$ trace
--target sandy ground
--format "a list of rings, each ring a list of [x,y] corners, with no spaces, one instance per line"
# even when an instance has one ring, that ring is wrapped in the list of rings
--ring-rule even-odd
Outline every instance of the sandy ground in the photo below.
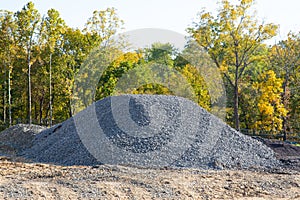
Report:
[[[150,169],[125,166],[110,166],[106,165],[90,167],[84,166],[80,166],[64,167],[45,164],[27,163],[12,160],[11,158],[1,157],[0,162],[0,199],[300,199],[300,173],[292,170],[280,170],[276,172],[261,172],[238,170],[226,170],[222,171],[187,169]]]

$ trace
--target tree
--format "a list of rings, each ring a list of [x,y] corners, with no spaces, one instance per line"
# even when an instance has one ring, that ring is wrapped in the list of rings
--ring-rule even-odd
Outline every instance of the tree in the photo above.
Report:
[[[258,94],[257,90],[252,87],[255,82],[259,82],[260,77],[265,71],[272,70],[272,67],[268,61],[269,55],[269,47],[266,45],[261,45],[257,50],[255,54],[256,57],[259,58],[249,65],[245,70],[243,75],[240,79],[239,91],[243,91],[239,95],[239,106],[240,128],[249,131],[254,131],[254,128],[253,128],[258,116],[257,104]]]
[[[124,74],[128,72],[128,70],[133,69],[138,63],[142,58],[141,54],[134,52],[128,52],[123,54],[111,63],[102,75],[99,81],[97,90],[96,95],[96,100],[99,100],[104,98],[113,94],[114,91],[118,81]]]
[[[101,11],[95,11],[87,23],[84,31],[67,27],[56,10],[50,9],[45,17],[41,18],[33,3],[29,1],[21,10],[14,13],[7,11],[1,11],[0,16],[0,66],[1,76],[0,80],[1,100],[0,106],[1,110],[0,116],[6,124],[19,123],[26,119],[30,125],[33,121],[41,124],[45,124],[44,119],[50,119],[50,126],[53,120],[62,121],[71,116],[71,100],[73,96],[73,88],[76,74],[83,63],[95,47],[108,47],[113,44],[119,44],[114,41],[113,37],[122,26],[124,22],[118,17],[115,9],[111,8]],[[111,51],[107,50],[107,57],[111,55]],[[119,49],[114,47],[116,51],[121,52]],[[126,67],[125,61],[122,67]],[[127,65],[132,65],[129,61]]]
[[[291,101],[295,96],[298,90],[297,88],[293,89],[297,83],[297,77],[296,77],[300,64],[300,35],[298,34],[289,33],[287,39],[279,42],[278,44],[274,45],[271,49],[270,61],[276,70],[276,71],[283,79],[283,86],[282,84],[283,90],[281,96],[285,109],[290,112],[285,116],[283,116],[282,127],[283,125],[283,135],[284,133],[283,139],[286,140],[288,131],[292,131],[291,123],[289,123],[291,114],[294,113],[292,108]],[[291,90],[293,90],[293,94],[291,94]]]
[[[68,113],[67,117],[72,117],[72,100],[74,97],[73,90],[75,78],[75,74],[79,73],[81,66],[89,54],[98,44],[98,36],[87,33],[84,34],[81,30],[67,27],[65,31],[62,35],[63,45],[62,43],[60,58],[61,65],[64,69],[62,75],[64,76],[65,84],[63,89],[64,93],[61,95],[62,101],[64,101],[63,105],[68,108]]]
[[[16,56],[15,46],[16,44],[14,32],[15,32],[15,22],[13,17],[13,13],[8,11],[3,11],[4,16],[1,16],[0,33],[1,58],[3,62],[5,73],[7,80],[7,88],[4,88],[4,106],[3,104],[4,110],[3,114],[4,116],[4,124],[6,120],[5,118],[6,114],[6,101],[5,103],[6,97],[6,91],[7,89],[8,97],[8,123],[10,127],[12,124],[12,115],[11,94],[11,81],[12,77],[11,77],[13,66],[14,59]]]
[[[73,114],[86,107],[96,100],[96,92],[95,87],[96,87],[100,77],[105,69],[110,65],[112,61],[122,54],[120,47],[124,47],[124,43],[123,40],[116,40],[112,37],[116,35],[118,30],[122,28],[123,22],[118,16],[115,8],[107,8],[106,10],[98,11],[94,11],[92,17],[88,19],[88,20],[83,31],[85,37],[84,40],[87,40],[90,45],[88,47],[92,47],[89,52],[86,52],[85,56],[87,56],[82,66],[78,72],[75,78],[74,82],[72,104],[70,100],[70,105],[72,105],[72,112]]]
[[[256,89],[258,93],[258,101],[257,105],[259,113],[258,119],[256,121],[253,128],[257,130],[265,130],[270,132],[274,134],[280,132],[282,129],[282,117],[285,117],[288,111],[285,109],[280,97],[283,91],[282,84],[283,80],[281,78],[277,78],[275,72],[271,70],[262,73],[259,77],[259,82],[255,82],[253,85],[254,89]]]
[[[116,35],[119,29],[122,29],[124,22],[118,17],[117,12],[115,8],[108,8],[105,10],[101,10],[99,11],[95,10],[92,17],[88,19],[88,20],[83,31],[85,33],[90,33],[93,37],[94,41],[96,45],[101,43],[101,45],[105,47],[112,44],[114,42],[112,38],[112,37]]]
[[[48,15],[45,20],[45,39],[48,45],[49,53],[49,102],[50,118],[49,125],[52,126],[53,114],[53,110],[52,99],[53,101],[52,92],[52,58],[55,48],[57,45],[57,43],[62,42],[61,37],[64,32],[65,27],[65,23],[63,19],[60,17],[59,12],[53,9],[49,9],[51,10],[48,10],[47,15]]]
[[[27,97],[28,95],[27,106],[27,119],[29,124],[33,123],[32,122],[32,108],[31,87],[31,76],[32,54],[31,52],[33,47],[36,42],[38,37],[37,32],[39,28],[40,16],[39,12],[35,8],[33,3],[31,2],[30,2],[26,4],[21,11],[19,11],[15,14],[17,18],[17,26],[18,42],[22,45],[20,46],[25,47],[27,62],[28,70],[27,68],[28,80],[28,90]]]
[[[227,82],[233,90],[234,107],[234,122],[236,130],[240,130],[239,110],[239,82],[246,68],[258,58],[254,55],[260,45],[266,40],[271,38],[276,35],[277,26],[273,24],[258,23],[258,20],[254,19],[249,13],[254,2],[253,0],[241,0],[239,5],[231,5],[228,0],[223,0],[222,5],[217,16],[215,17],[209,12],[201,11],[199,18],[199,22],[194,24],[196,25],[188,29],[188,31],[196,42],[206,50],[222,73]]]
[[[225,111],[226,105],[226,101],[223,80],[218,68],[217,68],[212,60],[206,51],[193,40],[189,40],[182,52],[177,55],[174,61],[176,69],[180,71],[186,78],[193,88],[195,96],[196,96],[195,101],[201,106],[220,118],[224,119],[226,114]]]
[[[196,103],[205,109],[209,111],[210,111],[211,107],[211,100],[207,86],[204,79],[201,75],[197,68],[191,65],[192,64],[187,64],[182,68],[180,70],[181,74],[184,76],[192,87],[197,98],[196,101]]]
[[[150,48],[145,50],[146,52],[145,58],[147,62],[150,62],[162,65],[162,70],[160,73],[161,78],[165,77],[167,84],[168,82],[167,88],[170,89],[170,82],[171,77],[170,70],[166,69],[168,68],[174,68],[174,62],[172,58],[172,57],[176,56],[176,50],[173,46],[172,44],[168,43],[163,44],[161,43],[153,43]],[[155,85],[155,87],[151,89],[161,90],[164,91],[161,87],[163,86]],[[168,91],[165,91],[165,93],[168,93]]]

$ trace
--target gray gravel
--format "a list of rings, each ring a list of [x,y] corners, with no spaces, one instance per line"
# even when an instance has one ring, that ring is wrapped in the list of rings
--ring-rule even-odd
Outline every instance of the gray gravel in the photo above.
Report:
[[[20,155],[37,162],[53,163],[63,165],[87,165],[110,164],[135,165],[149,167],[188,167],[204,169],[222,169],[249,168],[256,167],[269,168],[277,166],[279,162],[275,159],[273,151],[259,141],[235,131],[219,119],[189,100],[180,97],[159,95],[123,95],[119,96],[109,97],[95,103],[73,117],[64,122],[42,132],[35,136],[32,147],[24,151]]]
[[[14,155],[32,146],[32,141],[37,134],[46,129],[45,127],[36,125],[21,124],[17,124],[1,132],[0,133],[0,156],[3,155]]]

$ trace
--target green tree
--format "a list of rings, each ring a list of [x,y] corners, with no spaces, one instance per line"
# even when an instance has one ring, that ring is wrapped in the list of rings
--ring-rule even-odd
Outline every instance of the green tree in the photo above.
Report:
[[[276,35],[277,26],[273,24],[259,24],[258,20],[254,19],[249,13],[253,4],[254,0],[241,0],[238,5],[233,5],[227,0],[222,0],[222,6],[219,11],[217,16],[215,17],[209,12],[202,11],[199,17],[199,21],[194,27],[187,29],[196,42],[206,50],[222,73],[232,89],[233,89],[234,109],[234,122],[236,130],[240,130],[239,110],[239,82],[246,68],[253,62],[258,59],[254,54],[264,41],[269,39]]]
[[[4,69],[4,74],[8,76],[4,78],[5,84],[8,88],[4,87],[3,102],[3,120],[5,124],[6,122],[6,94],[7,92],[8,100],[8,125],[11,126],[12,124],[12,102],[11,97],[12,73],[15,57],[16,59],[16,50],[15,29],[16,29],[15,22],[13,15],[13,13],[8,11],[1,11],[2,15],[0,21],[0,28],[1,26],[0,33],[0,54],[2,62]],[[7,79],[7,83],[6,85],[6,81]]]
[[[159,76],[164,79],[163,82],[167,82],[167,86],[163,86],[158,84],[151,84],[143,85],[145,86],[139,88],[139,92],[141,93],[145,92],[149,93],[164,94],[172,94],[172,91],[169,91],[171,82],[171,78],[172,74],[170,69],[174,69],[174,61],[172,57],[176,57],[177,51],[173,46],[172,44],[168,43],[162,44],[164,43],[153,43],[149,49],[145,48],[145,59],[147,63],[151,64],[156,64],[161,66],[161,71],[159,72]]]
[[[292,102],[296,103],[298,101],[292,101],[297,99],[298,88],[299,84],[297,84],[297,79],[298,81],[297,75],[299,71],[300,61],[300,35],[298,34],[289,33],[287,39],[279,42],[278,44],[272,46],[270,54],[270,61],[273,66],[276,69],[277,75],[278,73],[283,80],[283,86],[282,84],[283,90],[281,96],[285,109],[288,110],[288,114],[285,116],[283,116],[283,125],[282,123],[283,128],[284,140],[288,139],[286,134],[292,130],[292,124],[290,123],[291,119],[296,112],[295,111],[297,106],[291,104]]]
[[[85,52],[86,60],[82,63],[85,67],[81,67],[75,78],[75,84],[73,90],[73,109],[72,113],[75,113],[89,105],[96,100],[97,95],[94,90],[96,88],[91,88],[90,85],[96,85],[99,81],[100,76],[103,72],[104,69],[110,65],[112,61],[117,58],[111,59],[115,56],[122,55],[120,48],[125,44],[123,40],[116,40],[113,38],[118,32],[122,28],[123,22],[118,16],[115,8],[107,8],[106,10],[96,11],[93,12],[93,16],[89,18],[83,30],[84,36],[83,40],[87,40],[89,47],[92,47],[89,52]],[[86,84],[87,80],[90,84]],[[100,66],[102,67],[96,67],[95,65]]]
[[[99,43],[100,44],[105,47],[112,45],[115,41],[114,42],[113,37],[117,34],[119,30],[123,28],[123,24],[124,24],[123,20],[120,19],[115,8],[108,8],[105,10],[101,10],[99,11],[95,10],[92,17],[88,19],[88,20],[83,31],[85,33],[90,33],[94,41],[96,47]]]
[[[55,50],[55,49],[59,43],[62,43],[61,37],[65,30],[66,25],[65,24],[64,20],[60,17],[59,12],[53,9],[49,9],[47,13],[47,16],[45,20],[45,39],[48,45],[49,53],[49,104],[50,116],[49,125],[52,126],[53,114],[53,110],[52,99],[53,101],[52,92],[52,57]]]
[[[104,98],[113,94],[114,91],[118,81],[124,74],[128,72],[128,70],[135,68],[139,62],[142,57],[142,55],[138,53],[134,52],[128,52],[123,54],[111,63],[108,67],[104,72],[99,81],[96,96],[96,100],[99,100]]]
[[[25,48],[26,54],[27,65],[28,83],[28,90],[27,94],[28,98],[27,103],[27,119],[29,124],[33,123],[32,122],[32,108],[31,87],[31,75],[32,55],[32,51],[33,47],[37,41],[38,36],[37,32],[40,27],[40,23],[41,19],[40,15],[37,9],[35,9],[34,5],[31,1],[23,7],[21,11],[16,12],[17,22],[17,31],[18,41],[21,46]]]
[[[95,47],[95,40],[95,36],[88,33],[84,33],[80,30],[67,27],[62,37],[63,43],[61,49],[61,54],[59,54],[60,60],[60,65],[64,68],[63,73],[61,73],[64,77],[65,81],[64,90],[63,88],[64,93],[61,93],[61,97],[63,102],[65,102],[60,104],[65,108],[68,108],[67,114],[67,118],[72,116],[72,110],[71,108],[73,96],[73,89],[74,85],[75,75],[78,74],[81,66],[89,54]]]

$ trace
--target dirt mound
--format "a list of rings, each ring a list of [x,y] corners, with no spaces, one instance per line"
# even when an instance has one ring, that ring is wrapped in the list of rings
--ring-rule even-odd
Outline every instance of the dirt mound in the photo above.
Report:
[[[174,167],[188,167],[204,169],[214,169],[264,167],[273,167],[278,165],[278,161],[274,158],[274,153],[270,148],[258,141],[242,134],[231,128],[219,119],[189,100],[174,96],[152,95],[124,95],[120,96],[109,97],[95,103],[63,123],[46,130],[35,136],[32,147],[24,151],[21,155],[28,159],[39,162],[53,163],[63,165],[83,165],[114,164],[133,165],[151,167],[169,166]]]
[[[298,146],[293,145],[283,141],[277,140],[268,139],[262,138],[256,138],[261,141],[266,145],[272,149],[273,149],[276,155],[276,157],[280,158],[289,157],[300,157],[300,147]]]
[[[45,127],[35,125],[19,124],[14,126],[13,126],[5,130],[0,133],[0,155],[14,155],[25,149],[30,147],[32,144],[32,139],[33,141],[35,135],[39,133],[43,130],[45,130]]]
[[[276,158],[280,161],[281,161],[284,166],[284,167],[295,170],[300,171],[300,148],[299,146],[295,146],[286,142],[281,141],[277,140],[267,139],[258,137],[254,137],[258,140],[261,141],[266,145],[272,149],[275,153]]]

